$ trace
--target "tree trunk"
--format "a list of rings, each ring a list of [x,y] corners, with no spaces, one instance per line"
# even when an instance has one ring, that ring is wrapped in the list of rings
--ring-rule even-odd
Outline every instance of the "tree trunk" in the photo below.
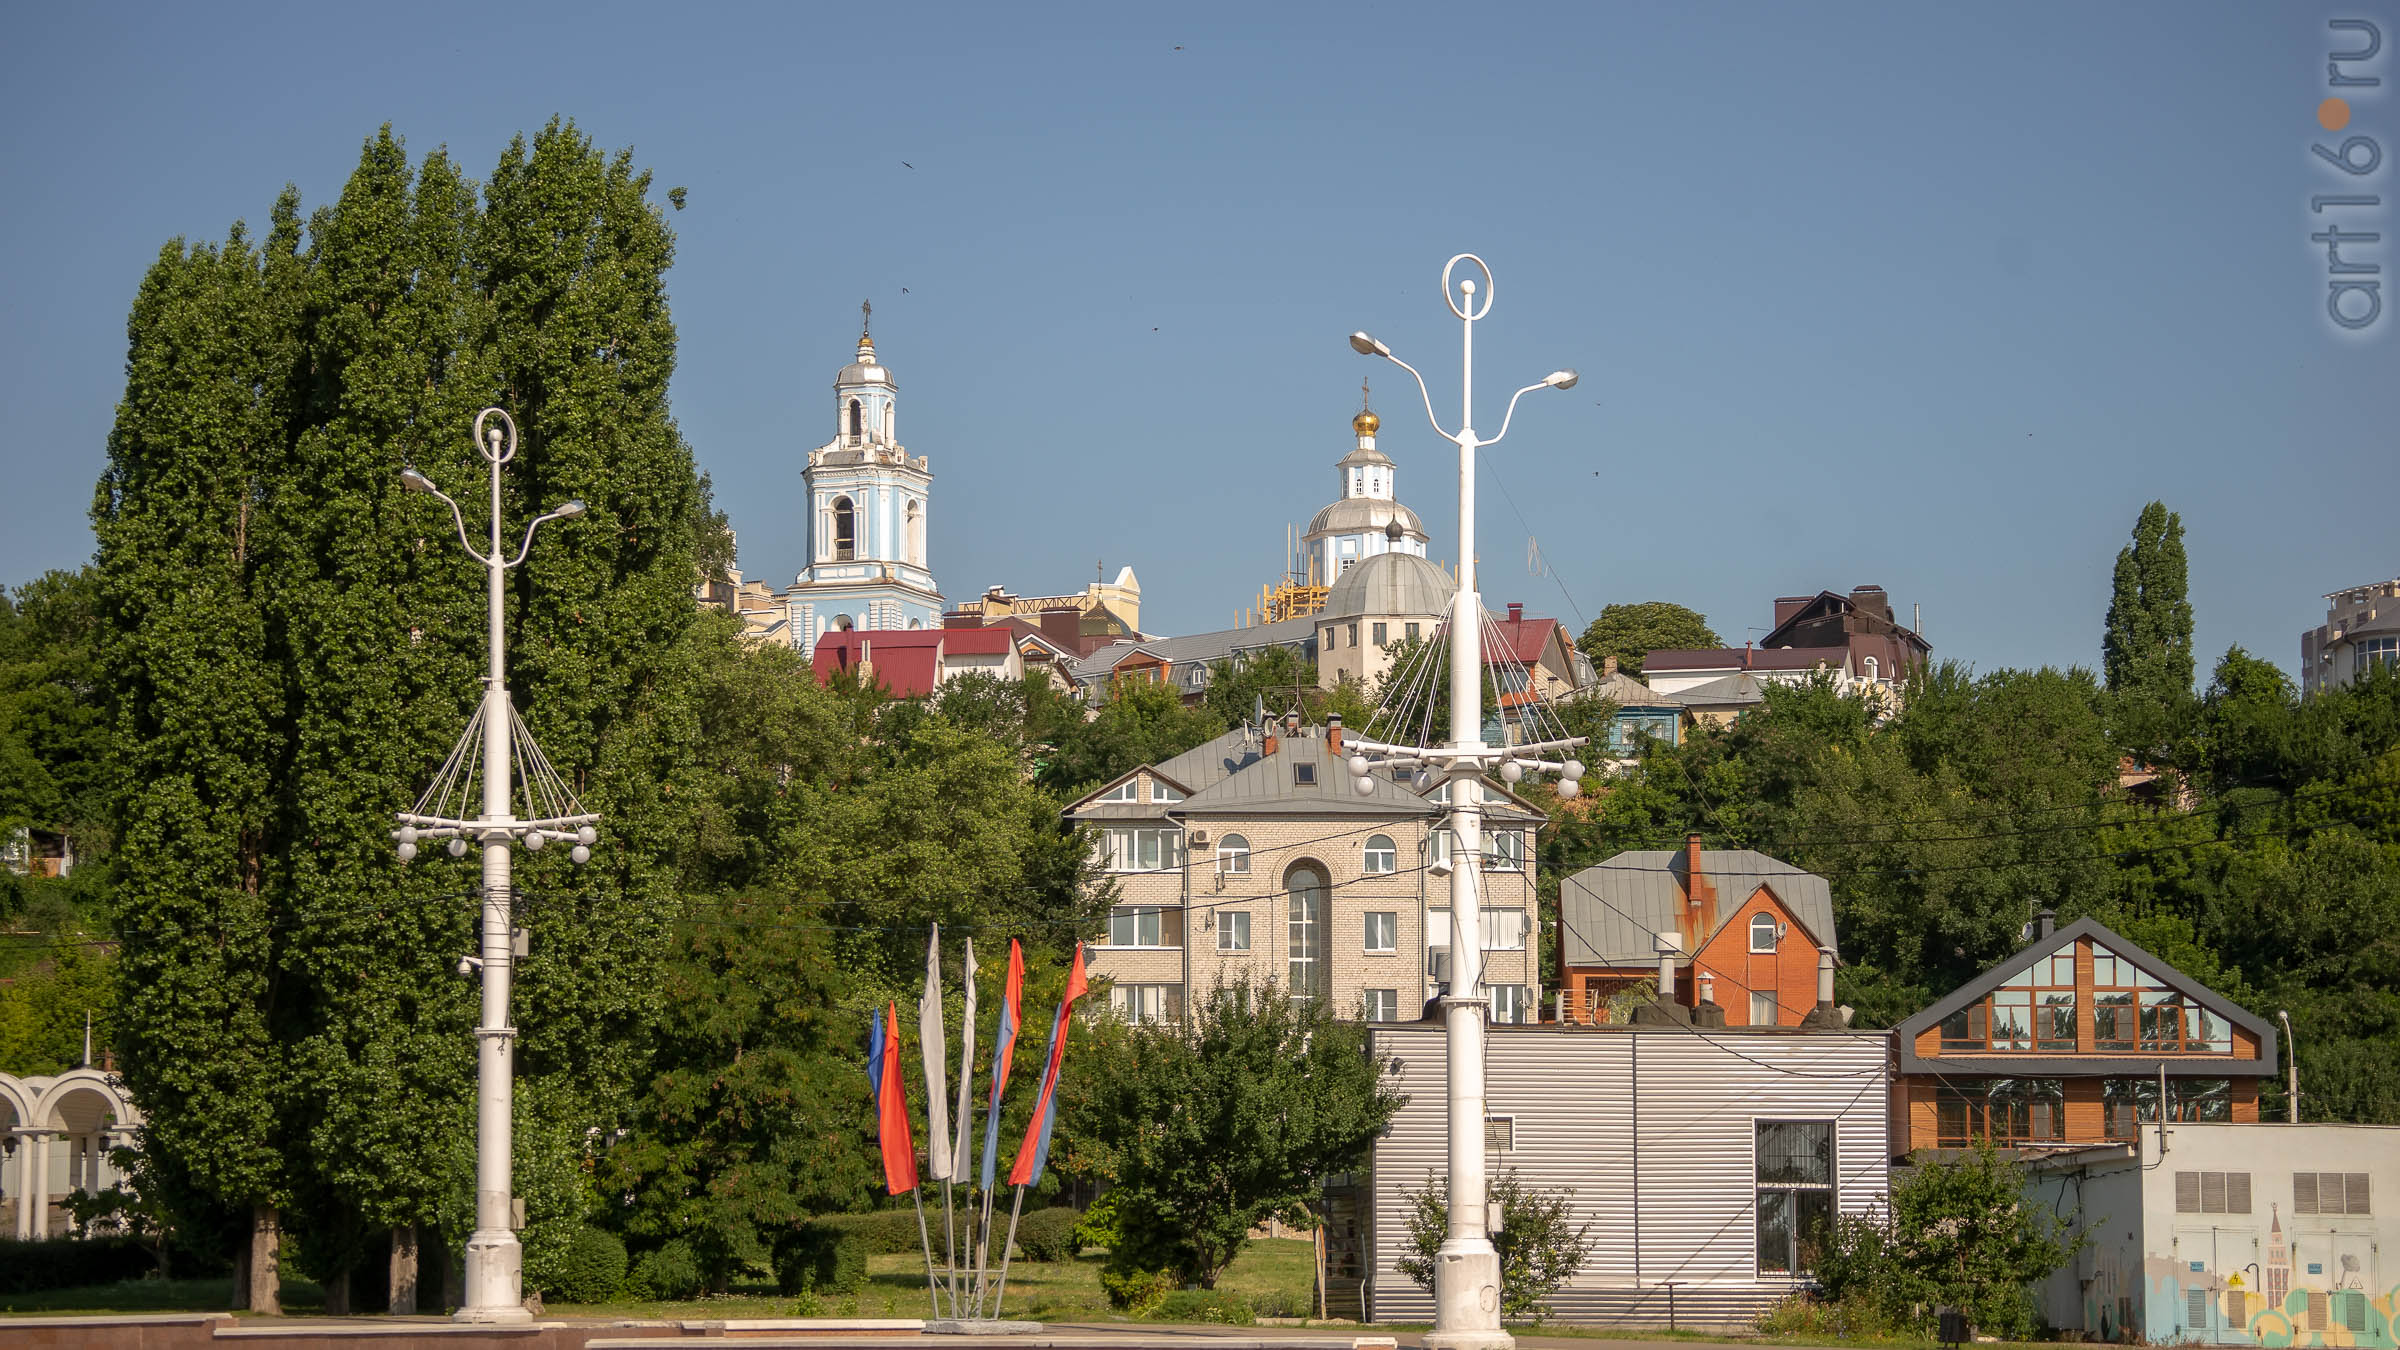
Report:
[[[324,1311],[327,1316],[346,1317],[352,1315],[351,1272],[345,1267],[324,1279],[321,1286],[324,1297]]]
[[[397,1316],[417,1313],[419,1258],[417,1230],[413,1225],[402,1225],[392,1229],[388,1289],[388,1312]]]
[[[279,1265],[280,1228],[278,1211],[272,1206],[261,1205],[253,1207],[250,1239],[244,1264],[248,1297],[243,1306],[257,1314],[281,1316]]]

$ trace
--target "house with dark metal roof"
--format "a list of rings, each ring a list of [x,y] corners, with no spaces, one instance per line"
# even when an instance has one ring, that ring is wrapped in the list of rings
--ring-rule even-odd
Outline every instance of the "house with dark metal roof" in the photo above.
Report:
[[[1337,1014],[1374,1021],[1415,1020],[1447,977],[1451,934],[1448,880],[1432,871],[1450,858],[1449,784],[1426,786],[1385,771],[1368,778],[1372,790],[1360,795],[1343,761],[1340,725],[1312,726],[1292,716],[1230,731],[1184,754],[1130,771],[1069,805],[1066,819],[1097,830],[1102,884],[1114,890],[1108,937],[1091,950],[1091,974],[1110,983],[1110,1005],[1129,1019],[1170,1018],[1219,983],[1275,982],[1304,997],[1329,999]],[[1540,1001],[1533,834],[1547,820],[1541,811],[1494,786],[1485,788],[1481,888],[1484,977],[1495,1022],[1535,1021]]]
[[[1930,660],[1931,647],[1912,626],[1898,624],[1889,596],[1880,585],[1859,585],[1846,595],[1826,590],[1811,596],[1786,596],[1774,600],[1774,627],[1760,640],[1743,648],[1663,649],[1645,654],[1642,677],[1659,692],[1676,693],[1744,672],[1788,683],[1803,683],[1824,671],[1844,690],[1856,682],[1878,687],[1904,681],[1908,673]]]
[[[1563,878],[1560,891],[1559,959],[1564,1021],[1594,1024],[1610,1021],[1610,1004],[1628,993],[1656,991],[1655,1009],[1668,1019],[1712,1026],[1841,1026],[1830,1007],[1830,973],[1838,953],[1830,888],[1826,879],[1754,850],[1705,850],[1694,834],[1682,850],[1629,850]]]
[[[2044,910],[2026,947],[1895,1028],[1899,1065],[1894,1084],[1894,1155],[1987,1144],[2014,1149],[2068,1148],[2135,1139],[2139,1124],[2160,1119],[2162,1081],[2168,1121],[2257,1122],[2259,1080],[2276,1074],[2277,1037],[2274,1025],[2207,988],[2094,918],[2055,928]]]

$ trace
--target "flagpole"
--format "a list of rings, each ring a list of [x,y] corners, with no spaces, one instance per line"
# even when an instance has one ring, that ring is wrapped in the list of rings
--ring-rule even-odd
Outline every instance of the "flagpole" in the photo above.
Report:
[[[987,1187],[982,1189],[983,1209],[980,1231],[975,1244],[976,1273],[974,1305],[977,1317],[982,1317],[984,1310],[984,1297],[990,1286],[988,1254],[990,1229],[993,1206],[993,1190]]]
[[[943,1204],[945,1220],[945,1241],[946,1283],[950,1296],[951,1314],[953,1318],[958,1316],[958,1306],[956,1272],[956,1228],[952,1205],[952,1178],[945,1177],[943,1181],[944,1191]]]
[[[1000,1275],[993,1302],[993,1316],[997,1317],[1003,1303],[1011,1248],[1016,1229],[1025,1187],[1019,1184],[1012,1202],[1011,1220],[1007,1240],[1003,1245],[1003,1258]]]
[[[922,1197],[922,1186],[911,1190],[920,1229],[921,1243],[926,1259],[929,1301],[934,1317],[938,1319],[940,1315],[940,1305]]]

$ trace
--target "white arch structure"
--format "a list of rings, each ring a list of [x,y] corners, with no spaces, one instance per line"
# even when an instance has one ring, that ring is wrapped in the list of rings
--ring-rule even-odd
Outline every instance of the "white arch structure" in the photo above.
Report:
[[[123,1176],[108,1158],[112,1149],[138,1142],[143,1119],[117,1078],[100,1070],[82,1066],[57,1075],[21,1077],[0,1071],[0,1233],[15,1237],[60,1237],[73,1235],[72,1219],[57,1203],[68,1195],[105,1190]]]

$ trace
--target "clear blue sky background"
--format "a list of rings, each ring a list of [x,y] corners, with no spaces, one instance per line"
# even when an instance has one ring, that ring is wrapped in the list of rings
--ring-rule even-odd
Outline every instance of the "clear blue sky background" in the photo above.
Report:
[[[1446,419],[1456,409],[1457,339],[1434,284],[1443,258],[1471,248],[1498,271],[1498,306],[1478,345],[1489,427],[1507,390],[1566,364],[1583,386],[1529,401],[1489,463],[1480,515],[1485,595],[1577,623],[1609,602],[1669,598],[1701,609],[1731,642],[1767,623],[1773,595],[1880,582],[1945,655],[1980,666],[2096,663],[2111,563],[2142,503],[2160,496],[2185,519],[2203,672],[2233,642],[2290,667],[2327,590],[2400,574],[2392,520],[2400,294],[2372,343],[2344,339],[2322,316],[2325,274],[2306,199],[2342,183],[2310,155],[2332,18],[2363,13],[2383,24],[2382,89],[2353,92],[2357,121],[2387,152],[2373,186],[2400,199],[2400,10],[2380,4],[1574,5],[1555,8],[978,6],[18,6],[0,62],[0,443],[9,485],[0,582],[88,557],[87,506],[122,377],[124,311],[160,242],[260,220],[286,180],[325,202],[380,122],[483,173],[509,137],[561,112],[690,193],[671,287],[682,343],[674,410],[738,528],[745,571],[783,585],[801,562],[800,464],[830,432],[829,384],[871,295],[880,349],[901,380],[903,438],[935,467],[932,562],[954,601],[993,583],[1050,593],[1134,564],[1154,632],[1223,627],[1279,567],[1285,530],[1331,499],[1361,376],[1374,373],[1402,495],[1455,555],[1455,472],[1391,368],[1350,354],[1343,335],[1366,327],[1427,369]],[[1527,574],[1530,531],[1558,578]]]

